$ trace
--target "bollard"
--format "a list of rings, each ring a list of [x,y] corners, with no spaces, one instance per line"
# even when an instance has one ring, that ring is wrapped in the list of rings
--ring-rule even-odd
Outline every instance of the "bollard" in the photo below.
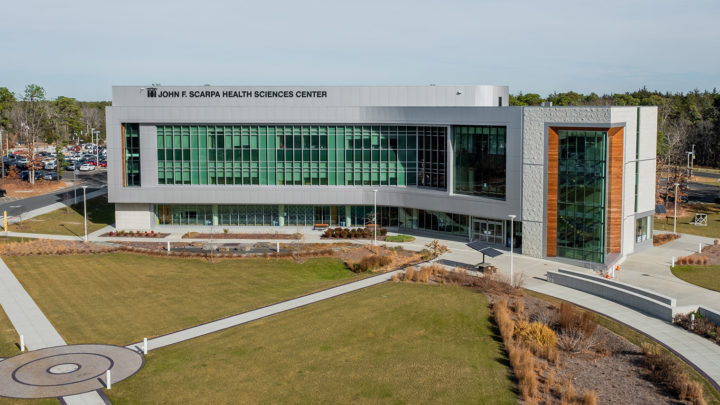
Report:
[[[280,253],[279,252],[279,242],[276,242],[276,252]]]
[[[699,243],[698,252],[698,253],[702,253],[702,243]]]
[[[693,330],[694,330],[694,325],[695,315],[696,314],[692,313],[690,315],[690,329]]]
[[[24,335],[20,335],[20,349],[22,353],[23,351],[24,353],[25,349]]]
[[[108,369],[106,372],[106,387],[109,391],[111,388],[111,371]]]
[[[675,256],[672,256],[671,265],[671,267],[674,267],[675,265]]]
[[[144,338],[143,341],[143,351],[144,355],[147,355],[148,351],[148,347],[147,338]]]
[[[167,252],[169,253],[171,248],[170,243],[170,241],[167,241]]]

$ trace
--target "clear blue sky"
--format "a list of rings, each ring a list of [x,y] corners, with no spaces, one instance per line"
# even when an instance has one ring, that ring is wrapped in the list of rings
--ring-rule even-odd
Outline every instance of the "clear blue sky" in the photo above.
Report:
[[[584,0],[412,1],[373,0],[367,1],[233,1],[229,0],[157,1],[66,1],[4,0],[0,10],[0,86],[19,94],[29,82],[43,86],[51,99],[61,95],[84,100],[110,100],[112,85],[147,85],[153,83],[168,85],[370,85],[487,84],[509,85],[511,92],[536,92],[544,96],[557,90],[605,93],[630,91],[643,87],[673,92],[720,87],[720,0],[616,0],[588,1]]]

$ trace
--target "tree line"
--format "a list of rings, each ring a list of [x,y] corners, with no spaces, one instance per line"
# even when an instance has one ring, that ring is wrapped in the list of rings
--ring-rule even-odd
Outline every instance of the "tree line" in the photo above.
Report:
[[[5,87],[0,87],[0,130],[3,134],[0,150],[6,152],[6,145],[22,144],[27,153],[29,160],[27,167],[30,173],[28,177],[30,183],[34,183],[34,173],[41,165],[35,160],[37,143],[53,144],[58,157],[57,171],[59,175],[63,161],[59,150],[76,141],[89,142],[93,136],[93,129],[95,129],[95,139],[103,139],[105,131],[105,117],[104,108],[111,102],[80,102],[72,98],[61,96],[52,101],[48,99],[44,88],[35,84],[28,84],[22,94],[16,95]],[[4,178],[5,170],[0,169]]]
[[[34,84],[30,84],[25,87],[24,93],[16,95],[5,87],[0,87],[0,128],[3,134],[3,148],[8,134],[12,143],[21,143],[29,147],[33,147],[35,143],[41,142],[61,147],[79,140],[81,142],[90,142],[92,128],[100,132],[100,138],[104,139],[105,129],[105,106],[109,106],[111,102],[82,102],[68,97],[60,96],[53,100],[49,100],[43,87]]]
[[[632,92],[599,96],[593,92],[588,95],[574,92],[554,93],[545,98],[533,93],[510,95],[510,104],[517,106],[533,106],[540,105],[544,102],[551,102],[555,106],[658,106],[657,158],[659,166],[685,167],[687,163],[687,152],[692,150],[694,144],[695,158],[695,165],[714,167],[720,167],[720,95],[715,88],[712,92],[695,90],[687,93],[664,93],[642,89]]]

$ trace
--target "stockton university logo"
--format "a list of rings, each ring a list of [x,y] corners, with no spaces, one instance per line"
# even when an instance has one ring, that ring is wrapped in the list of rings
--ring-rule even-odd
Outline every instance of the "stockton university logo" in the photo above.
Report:
[[[157,97],[157,88],[151,87],[149,88],[147,88],[147,97],[149,98],[153,98]]]

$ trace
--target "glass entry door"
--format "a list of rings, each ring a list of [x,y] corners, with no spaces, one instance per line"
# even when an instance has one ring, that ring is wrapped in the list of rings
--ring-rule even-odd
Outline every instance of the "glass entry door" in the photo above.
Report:
[[[472,223],[472,233],[471,237],[472,241],[482,241],[495,244],[504,244],[504,225],[502,221],[473,218]]]

